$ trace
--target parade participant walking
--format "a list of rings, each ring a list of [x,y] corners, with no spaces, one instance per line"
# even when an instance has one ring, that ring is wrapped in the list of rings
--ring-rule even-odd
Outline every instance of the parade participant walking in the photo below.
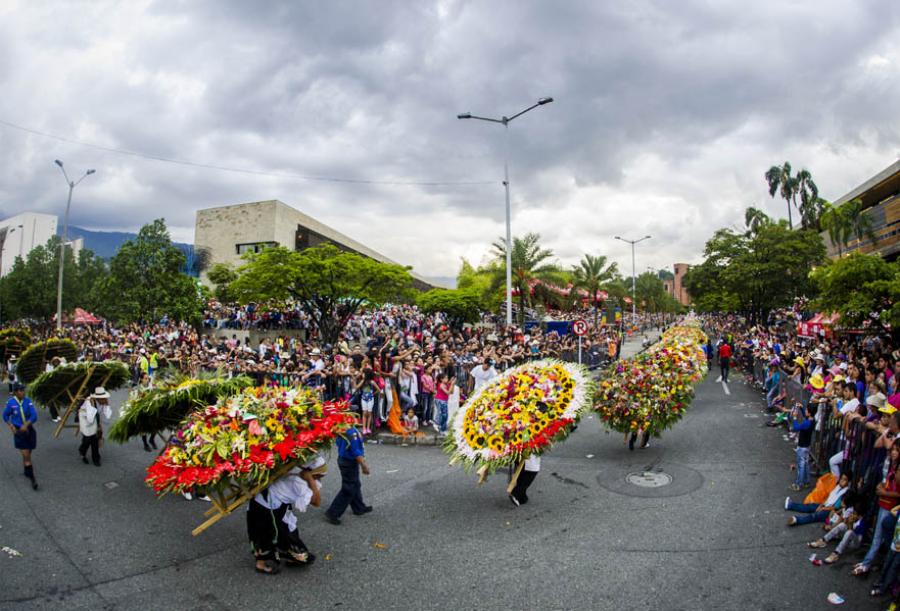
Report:
[[[525,460],[524,464],[513,489],[509,495],[511,502],[517,507],[528,502],[527,490],[533,482],[540,470],[541,462],[540,456],[531,456]]]
[[[718,353],[721,375],[721,381],[727,383],[729,382],[728,378],[730,366],[730,361],[732,354],[732,349],[728,342],[723,340],[719,348]]]
[[[101,459],[99,451],[99,441],[102,434],[100,424],[99,411],[90,398],[85,400],[79,408],[78,417],[78,424],[82,439],[78,451],[84,464],[88,464],[87,453],[89,447],[91,451],[91,459],[94,465],[98,467],[101,465]]]
[[[36,446],[37,440],[36,430],[34,426],[37,420],[37,413],[33,404],[29,398],[25,397],[25,387],[20,383],[15,383],[13,387],[13,396],[8,400],[3,413],[3,421],[8,425],[14,436],[14,447],[20,451],[23,459],[24,475],[31,480],[33,490],[39,489],[35,478],[31,455]]]
[[[325,512],[326,520],[335,525],[341,524],[341,517],[349,504],[354,515],[362,515],[372,511],[372,507],[365,504],[361,493],[360,470],[366,475],[371,474],[365,459],[365,454],[362,436],[355,426],[349,428],[344,437],[338,437],[336,443],[338,450],[338,464],[342,480],[341,487],[330,506]]]
[[[321,457],[316,457],[313,461],[293,469],[286,475],[256,495],[248,505],[247,522],[248,534],[256,562],[255,571],[265,574],[275,574],[279,572],[281,559],[290,566],[299,566],[313,564],[315,557],[300,538],[294,509],[305,513],[307,506],[319,507],[321,501],[319,481],[327,474],[327,466]]]

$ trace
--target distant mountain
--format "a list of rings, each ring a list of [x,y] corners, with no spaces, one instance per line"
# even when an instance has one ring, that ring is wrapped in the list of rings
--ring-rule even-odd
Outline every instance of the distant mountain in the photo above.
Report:
[[[435,286],[443,288],[451,288],[451,289],[456,287],[456,277],[434,276],[423,276],[427,281],[431,283]]]
[[[135,238],[137,234],[128,232],[109,232],[88,230],[80,227],[70,226],[69,231],[70,239],[84,238],[84,247],[92,251],[98,256],[105,259],[110,259],[124,242]],[[188,244],[175,242],[175,245],[186,252],[190,250],[192,246]]]

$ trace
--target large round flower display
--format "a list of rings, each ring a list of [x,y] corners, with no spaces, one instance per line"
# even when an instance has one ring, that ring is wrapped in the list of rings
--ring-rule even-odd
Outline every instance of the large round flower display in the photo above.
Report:
[[[456,413],[445,446],[446,451],[452,455],[451,463],[461,461],[469,468],[474,467],[485,468],[489,474],[499,468],[517,463],[532,454],[538,454],[550,447],[553,443],[566,437],[580,417],[581,411],[590,404],[591,384],[586,369],[578,365],[552,360],[539,360],[510,369],[475,392]]]

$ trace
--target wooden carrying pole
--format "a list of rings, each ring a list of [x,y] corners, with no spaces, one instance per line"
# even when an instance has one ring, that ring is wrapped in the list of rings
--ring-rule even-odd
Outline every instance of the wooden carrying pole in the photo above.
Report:
[[[266,483],[257,485],[249,489],[232,484],[227,491],[220,491],[209,495],[213,505],[203,514],[210,517],[192,531],[192,536],[197,536],[224,517],[228,515],[286,474],[297,465],[295,461],[284,465],[271,475]]]

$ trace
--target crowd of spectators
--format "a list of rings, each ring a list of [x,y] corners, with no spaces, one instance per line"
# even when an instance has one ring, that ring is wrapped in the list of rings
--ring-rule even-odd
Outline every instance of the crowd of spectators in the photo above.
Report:
[[[483,323],[452,329],[442,315],[425,315],[414,306],[387,306],[367,309],[351,318],[334,345],[321,342],[308,316],[297,307],[227,306],[211,301],[201,328],[165,320],[153,325],[130,325],[119,328],[107,323],[93,326],[65,326],[61,333],[75,342],[82,358],[98,360],[117,359],[130,365],[135,381],[170,367],[196,377],[201,371],[219,371],[227,375],[248,374],[259,384],[304,385],[319,389],[325,399],[345,399],[361,414],[366,434],[372,434],[386,426],[395,401],[402,407],[402,416],[417,428],[432,427],[444,434],[451,411],[472,391],[480,379],[485,379],[525,361],[548,357],[574,361],[579,357],[576,336],[545,331],[541,324],[508,327],[486,318]],[[582,361],[598,366],[618,356],[623,338],[621,327],[595,325],[582,340]],[[663,316],[652,315],[638,319],[637,331],[664,324]],[[58,334],[52,325],[31,324],[37,339]]]
[[[854,576],[877,575],[870,588],[871,597],[890,595],[897,602],[900,586],[897,580],[900,567],[900,451],[900,352],[889,333],[840,333],[827,328],[814,337],[797,336],[799,315],[791,310],[774,313],[766,323],[753,325],[737,317],[709,317],[704,321],[713,343],[729,345],[749,381],[763,391],[767,410],[772,416],[769,426],[785,426],[795,447],[794,477],[788,488],[793,495],[783,499],[784,510],[792,513],[786,522],[790,528],[812,523],[822,530],[808,544],[809,548],[826,550],[825,565],[847,564]],[[856,562],[848,563],[845,558],[854,553],[860,554]],[[716,346],[708,346],[709,355],[717,354]]]

